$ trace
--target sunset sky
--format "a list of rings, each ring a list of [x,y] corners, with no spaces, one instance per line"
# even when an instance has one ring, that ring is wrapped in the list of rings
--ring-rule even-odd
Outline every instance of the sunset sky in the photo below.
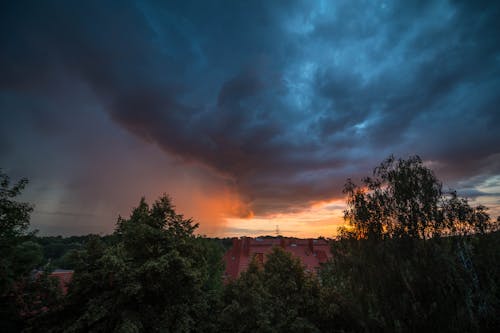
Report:
[[[43,235],[71,235],[112,232],[118,215],[127,216],[143,195],[151,202],[164,192],[171,196],[178,212],[200,223],[199,232],[211,236],[274,234],[277,224],[283,236],[333,236],[342,221],[344,202],[342,187],[348,177],[358,180],[391,154],[401,158],[418,153],[444,183],[470,199],[472,204],[484,203],[495,218],[500,212],[500,2],[460,1],[29,1],[1,1],[0,8],[0,166],[13,180],[25,176],[31,181],[22,198],[35,204],[31,225]]]

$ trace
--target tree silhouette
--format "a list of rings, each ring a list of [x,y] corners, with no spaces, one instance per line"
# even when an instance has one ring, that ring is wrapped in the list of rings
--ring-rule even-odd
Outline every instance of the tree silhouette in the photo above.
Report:
[[[443,192],[441,183],[417,155],[406,160],[390,157],[374,170],[373,176],[364,178],[359,186],[348,180],[344,190],[348,206],[345,212],[346,227],[340,228],[339,239],[332,244],[332,258],[321,273],[323,285],[322,301],[330,300],[330,311],[322,313],[323,319],[337,320],[342,317],[352,318],[350,323],[344,323],[346,330],[367,331],[494,331],[500,325],[497,314],[498,306],[499,256],[498,235],[492,232],[498,228],[498,224],[491,221],[484,206],[471,207],[465,199],[459,198],[455,192]]]
[[[348,207],[344,215],[349,227],[341,229],[342,236],[350,236],[361,239],[404,238],[416,238],[425,239],[438,236],[489,232],[497,229],[499,224],[491,220],[484,206],[471,207],[466,199],[459,198],[455,191],[444,192],[441,183],[430,169],[425,166],[419,156],[413,156],[405,160],[401,159],[397,160],[391,156],[374,169],[373,176],[364,178],[361,185],[357,185],[349,179],[345,185],[344,192],[347,196]]]
[[[34,232],[29,232],[30,215],[34,208],[28,203],[20,202],[16,199],[28,183],[27,179],[21,179],[16,184],[11,184],[10,178],[0,170],[0,310],[0,327],[6,332],[19,330],[23,327],[25,318],[31,317],[39,313],[49,306],[59,303],[61,293],[58,282],[48,276],[48,271],[34,276],[32,272],[42,261],[42,247],[33,240]]]

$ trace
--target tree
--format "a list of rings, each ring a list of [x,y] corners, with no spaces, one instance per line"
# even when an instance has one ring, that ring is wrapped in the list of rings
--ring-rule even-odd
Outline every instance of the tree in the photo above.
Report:
[[[294,257],[288,252],[279,247],[275,247],[263,265],[254,258],[247,271],[242,273],[240,277],[227,286],[225,294],[225,306],[221,315],[221,327],[223,331],[232,332],[315,332],[319,331],[314,323],[318,314],[317,303],[319,292],[319,283],[314,275],[306,273],[300,259]]]
[[[241,274],[239,278],[229,283],[224,290],[224,306],[221,312],[220,319],[220,327],[222,332],[273,332],[271,315],[272,307],[270,300],[270,296],[263,283],[263,273],[260,264],[254,258],[251,262],[247,270]]]
[[[29,234],[27,230],[29,226],[30,217],[33,207],[27,203],[22,202],[18,202],[15,198],[20,195],[27,183],[27,179],[22,179],[12,186],[9,177],[0,170],[0,253],[3,253],[0,257],[0,295],[4,295],[11,290],[16,279],[20,276],[28,273],[38,262],[40,258],[35,245],[31,243],[23,244]],[[22,258],[14,258],[17,256],[22,256]]]
[[[443,192],[441,183],[417,155],[406,160],[390,157],[374,170],[373,177],[365,177],[359,187],[348,179],[345,190],[348,206],[345,212],[346,227],[341,228],[338,240],[332,244],[332,258],[321,273],[324,290],[323,299],[329,299],[334,303],[328,316],[338,318],[341,312],[355,324],[344,323],[345,330],[388,331],[493,331],[499,327],[498,312],[499,297],[498,290],[498,234],[489,234],[498,228],[497,223],[491,221],[484,206],[471,207],[465,199],[459,198],[455,192]]]
[[[349,226],[340,230],[344,236],[350,235],[359,239],[404,238],[416,238],[425,239],[438,236],[489,232],[498,229],[498,224],[491,221],[485,206],[470,207],[466,199],[459,198],[455,191],[444,192],[441,183],[430,169],[426,168],[419,156],[413,156],[405,160],[401,159],[397,160],[391,156],[374,169],[373,176],[364,178],[360,187],[348,179],[343,192],[347,195],[348,208],[345,212],[345,219]]]
[[[36,292],[38,286],[33,280],[30,273],[42,260],[41,246],[31,240],[34,233],[28,232],[30,217],[33,208],[30,204],[16,200],[28,183],[27,179],[22,179],[11,185],[10,178],[0,170],[0,291],[0,326],[6,331],[16,331],[22,327],[22,313],[26,314],[26,307],[30,308],[31,291]],[[38,298],[39,304],[43,303],[43,299]]]
[[[274,325],[279,331],[286,332],[319,332],[318,328],[313,324],[318,311],[316,299],[317,301],[319,294],[319,285],[315,275],[306,271],[304,266],[299,258],[294,257],[291,253],[286,251],[280,247],[275,247],[271,253],[267,256],[267,260],[264,264],[264,275],[263,273],[264,284],[271,298],[273,321]]]
[[[107,247],[97,238],[87,243],[86,249],[77,253],[80,258],[77,262],[73,279],[69,289],[65,304],[61,311],[49,315],[31,326],[33,331],[65,331],[80,332],[95,331],[99,332],[116,331],[163,331],[167,332],[188,331],[212,331],[214,317],[209,311],[217,301],[217,284],[213,282],[216,274],[222,275],[222,265],[214,258],[216,251],[210,248],[213,244],[202,241],[192,233],[198,225],[176,213],[169,197],[164,194],[150,207],[143,198],[127,220],[119,216],[114,235],[114,243]]]

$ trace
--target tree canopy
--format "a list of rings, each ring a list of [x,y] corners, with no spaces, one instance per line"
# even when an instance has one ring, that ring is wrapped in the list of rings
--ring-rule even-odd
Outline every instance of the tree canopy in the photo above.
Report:
[[[275,247],[269,255],[263,265],[254,258],[246,272],[242,273],[241,277],[227,286],[225,293],[225,305],[221,314],[221,329],[225,332],[320,332],[313,322],[318,311],[317,306],[317,301],[319,294],[319,286],[318,281],[313,274],[305,272],[304,267],[300,260],[279,247]]]
[[[0,170],[0,253],[3,253],[0,257],[0,295],[4,295],[11,289],[15,279],[21,275],[26,274],[41,260],[39,248],[36,243],[23,243],[27,240],[30,217],[33,208],[30,204],[16,200],[28,182],[27,179],[21,179],[16,183],[11,185],[10,178]]]
[[[27,179],[22,179],[12,185],[10,178],[0,170],[0,298],[0,326],[6,332],[19,330],[23,325],[24,319],[36,315],[48,305],[56,303],[61,295],[57,282],[50,278],[46,272],[39,275],[33,275],[33,270],[43,261],[42,248],[33,238],[35,233],[28,230],[30,222],[30,215],[34,207],[28,203],[18,201],[18,197],[27,184]]]
[[[114,234],[114,243],[107,247],[97,238],[88,242],[85,249],[74,254],[77,258],[73,282],[70,286],[65,305],[60,311],[47,316],[38,327],[32,327],[36,331],[41,327],[47,331],[99,332],[118,331],[136,332],[151,331],[162,331],[171,332],[201,330],[210,330],[210,309],[214,290],[222,286],[221,282],[213,278],[222,276],[221,254],[214,259],[212,243],[203,242],[193,233],[198,225],[176,213],[169,197],[165,195],[149,206],[143,197],[128,219],[119,217]],[[64,320],[60,320],[62,312]]]
[[[438,236],[489,232],[498,229],[498,223],[491,220],[484,206],[471,207],[466,199],[458,197],[455,191],[443,191],[442,183],[438,180],[432,170],[426,167],[419,156],[413,156],[406,159],[396,159],[391,156],[374,169],[373,176],[362,179],[361,185],[357,185],[349,178],[344,188],[344,192],[347,196],[347,203],[348,207],[344,215],[349,227],[341,229],[342,236],[350,235],[359,239],[401,238],[418,238],[425,239]]]
[[[128,218],[118,217],[114,234],[104,237],[94,235],[64,240],[57,237],[37,241],[27,230],[31,206],[14,200],[24,185],[24,180],[13,186],[2,176],[2,231],[4,256],[0,259],[4,289],[2,296],[2,330],[18,331],[24,326],[26,332],[361,332],[381,331],[402,332],[415,331],[474,332],[499,330],[500,288],[500,246],[499,219],[491,220],[484,206],[473,207],[455,192],[443,190],[443,185],[418,156],[405,159],[388,158],[358,185],[349,179],[344,189],[347,201],[345,215],[346,225],[331,244],[332,257],[316,273],[306,272],[301,260],[277,246],[265,259],[256,256],[240,277],[223,285],[222,242],[195,235],[197,224],[177,213],[169,197],[164,194],[150,206],[143,197]],[[75,269],[67,295],[60,300],[46,274],[29,280],[29,270],[42,258],[38,241],[42,244],[46,258],[58,258],[59,262]],[[22,323],[4,321],[9,315],[18,318],[27,313]]]
[[[331,311],[324,313],[323,317],[338,321],[342,315],[352,320],[344,325],[345,330],[362,331],[446,331],[451,332],[472,331],[490,331],[499,327],[498,313],[500,296],[498,292],[500,250],[498,233],[491,233],[498,229],[498,220],[491,220],[484,206],[471,207],[466,199],[458,197],[454,191],[443,191],[443,185],[417,155],[404,160],[390,157],[374,169],[373,176],[362,179],[361,186],[348,179],[344,191],[347,196],[347,208],[345,212],[346,227],[341,228],[338,240],[332,243],[332,258],[321,272],[324,298],[330,300]]]

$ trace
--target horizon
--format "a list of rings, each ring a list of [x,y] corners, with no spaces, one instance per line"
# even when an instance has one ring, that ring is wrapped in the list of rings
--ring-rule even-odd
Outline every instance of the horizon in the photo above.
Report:
[[[448,189],[454,189],[474,205],[485,204],[492,218],[500,215],[500,28],[500,3],[383,1],[370,3],[343,1],[332,4],[322,1],[200,3],[187,1],[156,3],[129,0],[116,3],[92,1],[77,4],[30,1],[25,3],[7,2],[0,4],[0,116],[0,167],[13,181],[25,177],[30,181],[21,199],[35,205],[30,226],[47,235],[111,234],[119,215],[127,217],[143,195],[150,204],[163,193],[170,195],[177,212],[201,224],[197,232],[211,237],[253,236],[274,231],[277,224],[284,236],[333,237],[344,221],[345,198],[342,189],[348,177],[358,182],[390,155],[403,158],[418,154]]]

